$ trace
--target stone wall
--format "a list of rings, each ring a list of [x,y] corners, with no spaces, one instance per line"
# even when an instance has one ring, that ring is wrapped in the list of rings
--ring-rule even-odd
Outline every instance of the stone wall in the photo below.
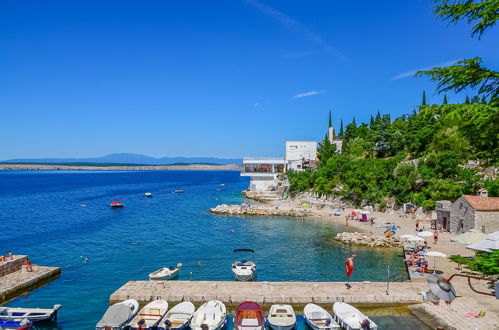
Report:
[[[293,208],[289,209],[281,209],[277,207],[273,207],[265,205],[249,205],[245,206],[239,205],[230,205],[222,204],[218,205],[214,208],[209,209],[209,212],[217,214],[230,215],[237,215],[260,216],[280,216],[301,217],[305,217],[313,214],[308,210],[304,209]]]
[[[332,240],[338,241],[344,244],[353,245],[365,246],[372,247],[399,247],[404,245],[398,238],[394,237],[375,236],[367,235],[362,233],[354,232],[355,233],[347,232],[343,232],[337,234]]]
[[[25,264],[27,257],[26,255],[16,255],[15,257],[14,255],[14,260],[10,261],[9,262],[0,264],[0,277],[4,276],[11,273],[15,272],[21,269],[21,267]]]
[[[451,206],[451,213],[450,232],[457,233],[463,233],[471,229],[474,229],[476,224],[475,219],[475,211],[467,201],[464,197],[459,197]]]
[[[499,213],[498,211],[494,212],[477,211],[475,217],[476,215],[476,223],[477,229],[482,230],[482,226],[486,227],[485,228],[485,233],[492,233],[498,231],[499,231]]]

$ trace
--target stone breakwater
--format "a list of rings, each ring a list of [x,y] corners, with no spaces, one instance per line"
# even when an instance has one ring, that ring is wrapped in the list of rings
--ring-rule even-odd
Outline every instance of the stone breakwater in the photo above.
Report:
[[[300,217],[305,217],[313,214],[308,210],[291,208],[292,209],[281,209],[281,208],[264,205],[230,205],[222,204],[210,209],[209,208],[209,212],[216,214],[227,215],[236,215],[259,216],[277,216]]]
[[[373,247],[400,247],[404,244],[397,238],[378,236],[372,236],[361,233],[355,232],[353,233],[349,232],[343,232],[337,234],[332,240],[338,241],[344,244],[351,245],[355,245]]]

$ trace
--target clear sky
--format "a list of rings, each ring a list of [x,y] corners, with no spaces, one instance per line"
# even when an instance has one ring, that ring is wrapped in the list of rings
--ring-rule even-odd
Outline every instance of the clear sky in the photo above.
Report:
[[[326,132],[328,110],[332,109],[336,128],[341,118],[348,124],[354,115],[358,121],[365,120],[378,109],[395,117],[411,111],[420,102],[422,90],[426,90],[429,103],[441,103],[443,95],[434,95],[434,85],[425,79],[412,78],[410,72],[480,55],[488,67],[499,69],[499,27],[492,28],[479,40],[470,36],[470,26],[466,24],[450,25],[435,18],[432,13],[432,1],[406,0],[377,1],[303,0],[187,0],[129,1],[91,0],[37,1],[1,0],[0,8],[0,159],[27,157],[93,157],[118,152],[140,153],[151,156],[206,156],[231,157],[283,155],[285,140],[321,140]],[[448,95],[449,102],[462,102],[463,96]]]

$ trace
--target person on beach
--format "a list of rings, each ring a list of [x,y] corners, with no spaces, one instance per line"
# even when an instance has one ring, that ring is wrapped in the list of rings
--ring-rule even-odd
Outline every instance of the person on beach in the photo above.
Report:
[[[8,251],[7,254],[9,255],[8,260],[14,260],[14,258],[12,252]]]
[[[438,238],[438,231],[434,231],[434,244],[437,244]]]
[[[351,287],[350,283],[349,282],[350,277],[354,269],[354,264],[353,260],[356,258],[356,254],[354,252],[351,257],[346,259],[345,263],[345,267],[347,278],[348,276],[348,283],[346,283],[347,289],[350,289]]]
[[[419,222],[421,221],[417,220],[416,221],[416,231],[420,230],[419,229]]]
[[[32,272],[33,271],[29,258],[27,258],[26,261],[25,265],[28,272]]]
[[[460,271],[462,270],[462,266],[461,262],[457,261],[457,267],[456,269]],[[461,257],[461,255],[459,254],[456,255],[459,257]]]
[[[348,224],[349,216],[345,216],[345,226],[348,227],[349,225]]]

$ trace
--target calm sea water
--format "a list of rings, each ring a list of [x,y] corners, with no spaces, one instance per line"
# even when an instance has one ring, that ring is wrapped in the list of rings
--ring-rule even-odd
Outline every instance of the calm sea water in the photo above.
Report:
[[[257,251],[251,258],[258,264],[258,280],[273,281],[345,281],[344,260],[355,250],[358,256],[352,280],[385,280],[387,264],[393,272],[404,271],[405,267],[397,250],[376,250],[347,247],[331,242],[330,238],[345,228],[321,222],[289,218],[216,216],[208,213],[207,209],[221,203],[241,203],[243,199],[240,192],[248,186],[247,178],[241,178],[238,172],[169,171],[122,172],[66,171],[2,171],[0,175],[0,221],[3,233],[0,237],[0,253],[10,250],[17,254],[29,254],[33,264],[60,266],[63,270],[60,278],[8,304],[12,306],[49,307],[58,302],[64,306],[59,313],[59,327],[66,329],[91,329],[107,308],[110,294],[129,280],[146,280],[149,273],[161,267],[183,263],[180,280],[231,280],[230,264],[235,257],[233,248],[251,248]],[[108,204],[116,198],[124,198],[126,205],[124,209],[113,210]],[[153,192],[153,198],[144,198],[144,192]],[[183,194],[172,193],[176,189],[185,189]],[[82,257],[89,257],[89,262],[83,262]]]

